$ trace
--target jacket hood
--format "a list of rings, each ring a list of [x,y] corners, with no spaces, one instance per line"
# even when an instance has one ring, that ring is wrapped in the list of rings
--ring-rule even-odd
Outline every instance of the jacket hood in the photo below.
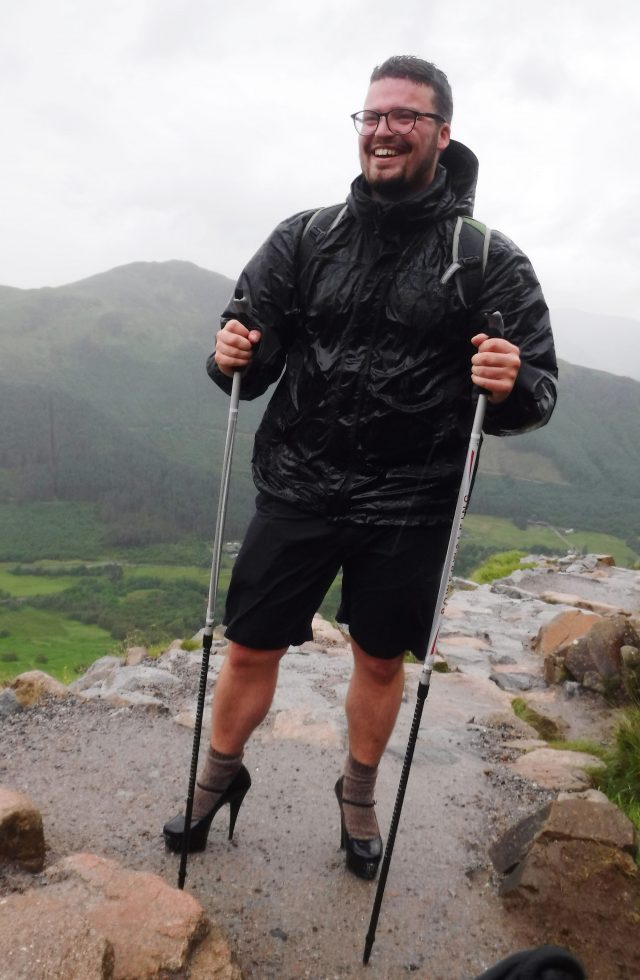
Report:
[[[361,174],[352,183],[347,205],[361,221],[389,229],[401,226],[405,228],[411,225],[429,223],[460,214],[471,215],[473,211],[479,163],[474,153],[463,144],[452,140],[441,156],[434,181],[425,191],[400,201],[373,200],[369,186]]]

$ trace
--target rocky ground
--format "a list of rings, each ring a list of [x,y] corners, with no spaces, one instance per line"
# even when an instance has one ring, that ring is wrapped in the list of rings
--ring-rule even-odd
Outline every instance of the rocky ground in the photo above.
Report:
[[[561,917],[520,915],[501,899],[488,848],[501,832],[557,795],[554,790],[520,775],[512,765],[522,754],[526,734],[511,713],[512,682],[565,725],[569,736],[598,735],[610,724],[609,712],[598,697],[540,685],[542,665],[530,645],[531,637],[563,607],[514,593],[523,586],[516,579],[498,593],[488,587],[451,596],[441,645],[452,672],[434,674],[422,721],[408,790],[370,965],[360,964],[375,887],[346,873],[339,847],[339,815],[332,787],[343,765],[345,735],[342,708],[351,663],[344,644],[325,634],[284,658],[274,707],[248,749],[246,761],[254,782],[239,816],[234,841],[227,842],[226,810],[214,820],[206,852],[189,857],[187,886],[230,939],[246,980],[329,980],[340,977],[400,978],[411,974],[429,980],[467,980],[515,950],[547,941],[570,946],[587,958],[592,980],[632,980],[634,955],[619,951],[637,949],[637,931],[616,936],[613,950],[608,935],[579,937],[571,908]],[[48,866],[71,852],[89,851],[176,882],[179,860],[163,848],[161,824],[183,807],[193,735],[188,726],[197,689],[200,655],[173,648],[154,665],[145,662],[140,670],[158,668],[174,680],[145,690],[160,705],[128,706],[124,682],[111,699],[54,698],[3,719],[0,782],[26,792],[43,813]],[[383,829],[389,825],[414,708],[419,666],[408,665],[405,701],[378,782],[378,815]],[[13,869],[0,872],[0,895],[8,896],[33,884],[33,876]],[[211,661],[209,692],[222,660],[221,654]],[[624,583],[637,607],[637,577]]]

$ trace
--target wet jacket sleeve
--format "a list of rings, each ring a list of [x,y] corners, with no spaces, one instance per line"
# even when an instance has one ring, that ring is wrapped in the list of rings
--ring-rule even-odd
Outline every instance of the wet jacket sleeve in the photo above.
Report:
[[[302,212],[282,222],[248,263],[237,282],[234,295],[222,314],[222,322],[237,319],[249,328],[260,330],[262,335],[260,342],[255,346],[250,365],[242,372],[241,399],[252,400],[265,392],[268,387],[278,379],[285,365],[287,352],[298,317],[298,304],[296,288],[298,247],[303,228],[311,212]],[[223,374],[217,366],[212,352],[207,361],[207,372],[214,382],[227,393],[231,392],[232,379]]]
[[[539,283],[529,260],[509,239],[497,232],[493,232],[480,303],[480,308],[487,311],[500,311],[503,317],[506,339],[520,348],[521,367],[512,393],[499,405],[488,405],[484,426],[485,433],[501,436],[516,434],[543,426],[549,419],[556,403],[558,371],[548,309]]]

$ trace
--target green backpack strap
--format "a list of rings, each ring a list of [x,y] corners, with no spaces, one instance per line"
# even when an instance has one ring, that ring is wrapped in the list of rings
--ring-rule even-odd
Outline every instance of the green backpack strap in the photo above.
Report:
[[[452,261],[441,278],[442,285],[446,283],[455,275],[455,283],[461,302],[466,309],[473,307],[479,299],[488,257],[491,231],[486,225],[469,216],[459,216],[455,225],[452,244]]]

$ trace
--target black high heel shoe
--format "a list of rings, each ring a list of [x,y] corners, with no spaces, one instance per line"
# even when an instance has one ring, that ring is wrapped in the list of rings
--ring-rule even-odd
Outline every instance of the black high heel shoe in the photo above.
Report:
[[[344,777],[340,777],[335,786],[335,792],[339,804],[341,817],[341,849],[346,850],[346,867],[358,877],[369,880],[374,879],[382,856],[382,839],[379,835],[369,840],[362,840],[351,837],[347,832],[344,815],[343,804],[361,807],[370,808],[375,805],[375,801],[371,803],[362,803],[344,799],[342,794]]]
[[[210,812],[199,819],[191,821],[191,826],[189,834],[189,852],[201,851],[205,848],[209,831],[213,818],[220,809],[228,803],[230,808],[228,840],[232,839],[237,816],[245,796],[251,785],[251,777],[243,764],[227,788],[222,794]],[[185,827],[185,816],[181,813],[166,823],[163,828],[163,836],[168,847],[172,852],[181,853]]]

